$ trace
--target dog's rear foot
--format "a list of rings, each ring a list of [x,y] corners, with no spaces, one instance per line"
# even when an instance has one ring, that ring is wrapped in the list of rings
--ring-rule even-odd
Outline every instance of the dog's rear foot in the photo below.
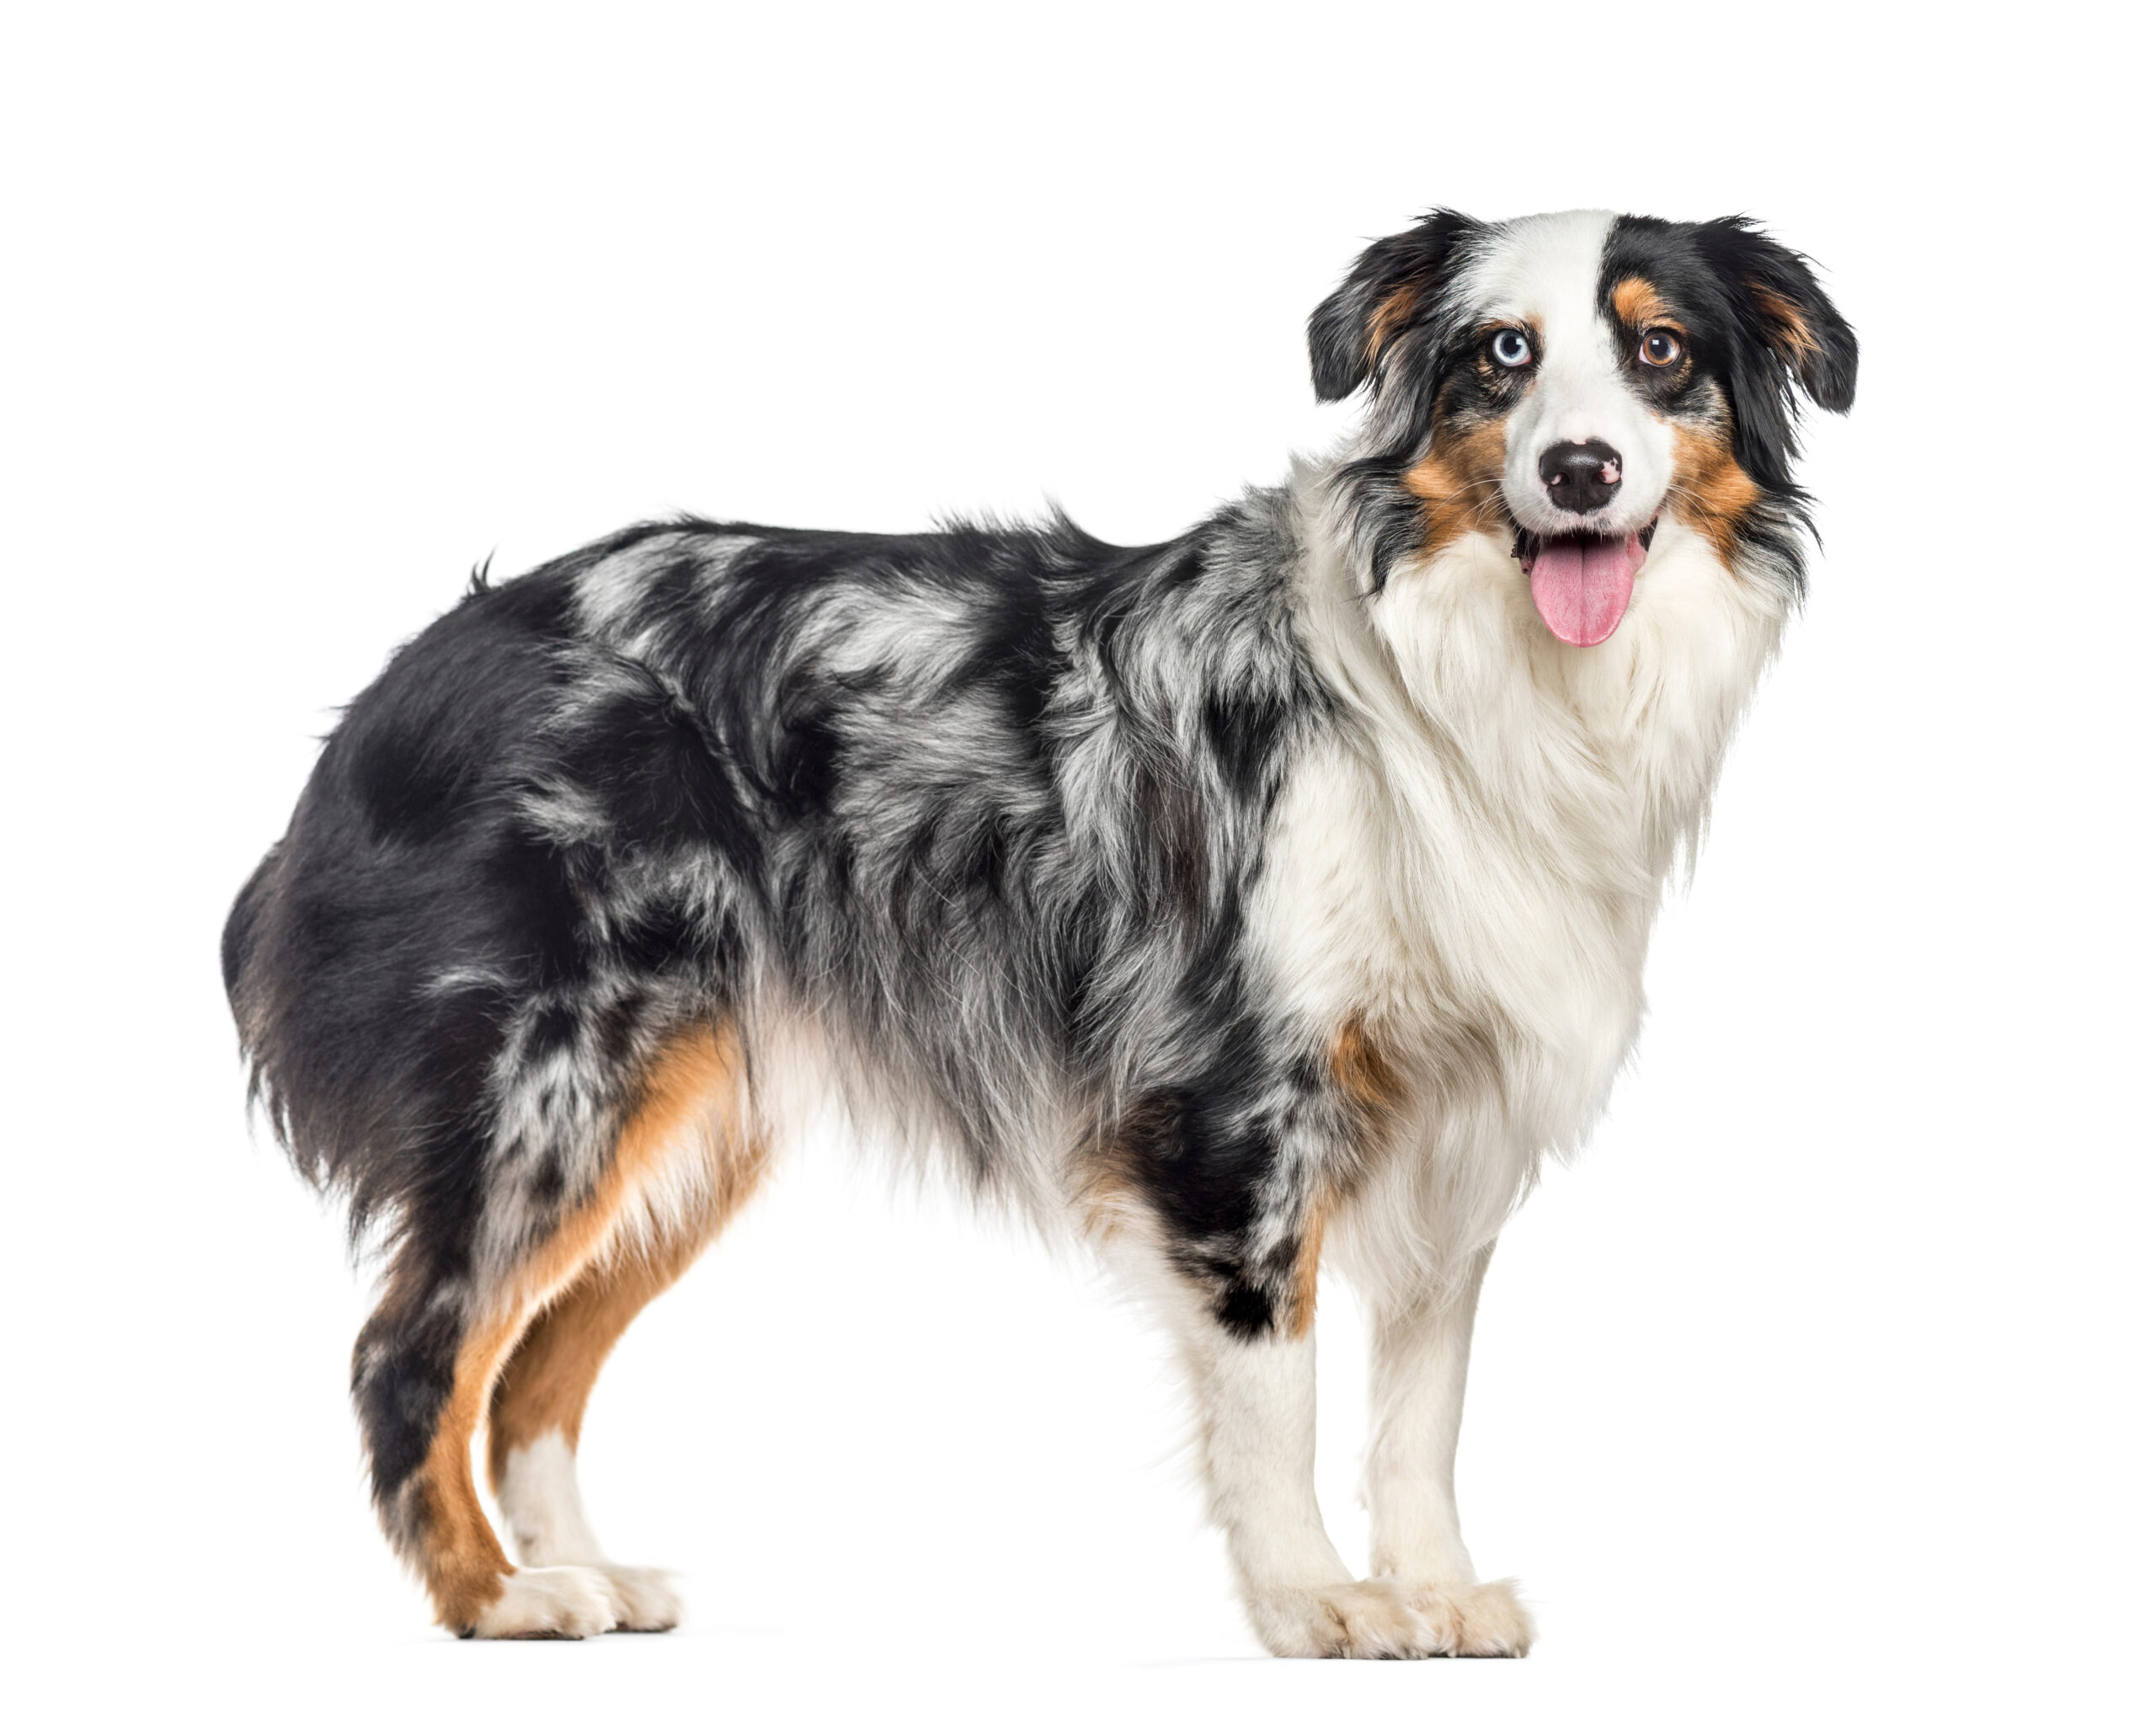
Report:
[[[1407,1601],[1429,1622],[1443,1644],[1438,1651],[1446,1656],[1473,1658],[1514,1658],[1525,1656],[1535,1636],[1533,1621],[1509,1580],[1464,1587],[1433,1583],[1408,1585]]]

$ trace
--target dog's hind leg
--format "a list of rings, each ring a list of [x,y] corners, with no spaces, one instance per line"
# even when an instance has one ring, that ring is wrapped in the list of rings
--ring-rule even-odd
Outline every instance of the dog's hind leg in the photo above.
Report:
[[[656,1571],[616,1565],[606,1559],[585,1519],[574,1466],[585,1405],[607,1356],[638,1314],[686,1269],[747,1193],[755,1165],[721,1165],[729,1174],[692,1223],[595,1262],[531,1322],[495,1383],[488,1418],[488,1472],[505,1524],[520,1559],[529,1566],[583,1566],[600,1570],[615,1592],[618,1628],[642,1631],[669,1630],[680,1620],[680,1605],[664,1575]]]
[[[420,1250],[408,1237],[392,1269],[390,1290],[355,1348],[354,1392],[372,1460],[376,1500],[392,1540],[421,1574],[443,1625],[462,1636],[588,1636],[624,1626],[660,1628],[670,1620],[671,1597],[618,1591],[605,1570],[572,1563],[518,1569],[504,1556],[481,1508],[470,1464],[471,1440],[520,1340],[556,1301],[568,1297],[563,1321],[535,1332],[534,1361],[511,1371],[513,1412],[539,1412],[540,1401],[513,1388],[519,1377],[542,1381],[573,1375],[572,1352],[544,1335],[579,1328],[578,1308],[613,1305],[603,1284],[645,1284],[627,1310],[614,1309],[620,1325],[683,1266],[752,1184],[763,1157],[760,1138],[748,1124],[739,1041],[731,1028],[707,1022],[674,1035],[643,1061],[591,1175],[554,1204],[493,1190],[494,1209],[459,1246]]]

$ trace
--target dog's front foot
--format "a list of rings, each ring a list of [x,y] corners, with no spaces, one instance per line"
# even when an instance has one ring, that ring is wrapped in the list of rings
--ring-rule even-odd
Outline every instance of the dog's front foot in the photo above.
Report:
[[[1502,1580],[1472,1585],[1438,1583],[1403,1583],[1407,1602],[1427,1620],[1442,1643],[1436,1652],[1452,1658],[1515,1658],[1525,1656],[1535,1637],[1533,1622],[1511,1581]]]
[[[611,1590],[616,1619],[613,1630],[624,1632],[657,1633],[673,1630],[682,1620],[682,1605],[666,1573],[656,1569],[607,1564],[595,1568]]]
[[[1267,1651],[1278,1657],[1313,1658],[1420,1659],[1447,1652],[1433,1622],[1412,1606],[1401,1589],[1389,1582],[1375,1580],[1310,1588],[1258,1589],[1249,1594],[1246,1603],[1252,1626]]]
[[[495,1640],[582,1639],[613,1631],[619,1622],[612,1586],[597,1569],[563,1567],[517,1569],[503,1578],[500,1592],[462,1632],[466,1636]]]

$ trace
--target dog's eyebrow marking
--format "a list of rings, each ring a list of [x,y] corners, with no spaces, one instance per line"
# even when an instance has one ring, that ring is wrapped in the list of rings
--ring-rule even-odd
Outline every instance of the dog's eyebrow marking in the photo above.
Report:
[[[1652,283],[1639,276],[1628,276],[1615,282],[1609,294],[1611,305],[1620,321],[1630,327],[1641,328],[1652,324],[1673,324],[1671,309]]]

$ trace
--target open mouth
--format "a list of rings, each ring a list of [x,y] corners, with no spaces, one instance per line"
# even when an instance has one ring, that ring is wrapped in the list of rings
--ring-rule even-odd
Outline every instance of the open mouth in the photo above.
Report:
[[[1636,575],[1645,558],[1657,521],[1651,521],[1641,530],[1622,537],[1585,532],[1544,537],[1521,528],[1516,534],[1513,552],[1529,579],[1532,599],[1544,622],[1557,638],[1579,648],[1599,644],[1614,633],[1627,610]]]

